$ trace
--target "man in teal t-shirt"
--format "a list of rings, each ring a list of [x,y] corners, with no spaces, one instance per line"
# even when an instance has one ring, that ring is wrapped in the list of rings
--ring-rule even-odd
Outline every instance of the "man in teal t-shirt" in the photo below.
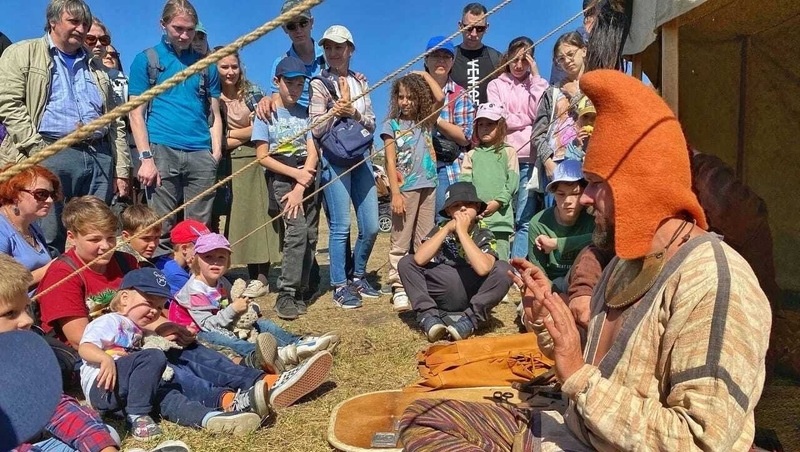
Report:
[[[535,215],[530,222],[528,260],[543,269],[553,284],[553,288],[560,292],[566,292],[567,281],[566,277],[575,259],[581,250],[591,243],[594,229],[594,218],[585,211],[579,201],[587,182],[583,178],[581,161],[565,160],[555,169],[553,179],[547,186],[547,190],[555,195],[555,206],[544,210]]]

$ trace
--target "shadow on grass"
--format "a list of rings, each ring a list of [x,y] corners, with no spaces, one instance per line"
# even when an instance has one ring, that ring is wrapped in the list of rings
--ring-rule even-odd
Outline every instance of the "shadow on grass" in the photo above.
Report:
[[[297,400],[293,406],[306,403],[311,402],[323,396],[337,388],[337,384],[332,381],[327,381],[322,384],[316,389],[308,394]]]

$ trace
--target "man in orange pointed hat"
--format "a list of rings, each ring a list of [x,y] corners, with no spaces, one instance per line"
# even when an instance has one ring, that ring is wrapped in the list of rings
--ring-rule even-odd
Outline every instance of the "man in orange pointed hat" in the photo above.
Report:
[[[538,334],[542,350],[555,360],[556,375],[570,404],[564,414],[546,411],[527,414],[512,407],[449,401],[418,401],[411,405],[401,420],[401,439],[406,450],[652,450],[749,450],[754,438],[753,410],[763,389],[770,324],[770,305],[748,263],[716,235],[706,232],[707,220],[692,190],[689,157],[680,125],[669,108],[650,87],[618,71],[596,70],[582,76],[581,88],[598,110],[594,133],[584,161],[584,176],[589,183],[580,202],[595,209],[594,245],[617,254],[606,268],[592,298],[587,343],[582,347],[576,323],[567,305],[551,291],[551,285],[540,269],[520,259],[512,262],[522,274],[515,281],[523,287],[524,322]]]

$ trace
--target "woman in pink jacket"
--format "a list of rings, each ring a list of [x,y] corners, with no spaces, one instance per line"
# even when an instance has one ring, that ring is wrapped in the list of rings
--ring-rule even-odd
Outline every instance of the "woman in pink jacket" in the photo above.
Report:
[[[505,65],[505,71],[497,78],[489,83],[487,91],[488,101],[505,104],[507,115],[508,134],[505,142],[516,150],[519,163],[520,175],[519,188],[514,202],[515,232],[510,257],[526,257],[528,253],[528,226],[532,217],[536,212],[536,197],[526,188],[534,171],[536,160],[536,151],[532,152],[531,136],[533,123],[536,117],[539,101],[549,85],[547,81],[540,76],[533,55],[533,41],[526,37],[518,37],[511,41],[501,61],[501,65]]]

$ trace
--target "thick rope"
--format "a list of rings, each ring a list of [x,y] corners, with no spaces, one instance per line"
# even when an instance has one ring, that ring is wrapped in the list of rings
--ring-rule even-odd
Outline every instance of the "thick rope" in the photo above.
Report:
[[[25,160],[9,168],[0,175],[0,183],[39,163],[66,148],[82,142],[89,137],[96,131],[108,125],[126,115],[135,109],[151,101],[168,90],[182,83],[192,76],[199,73],[207,67],[230,55],[275,29],[283,25],[298,15],[323,2],[325,0],[305,0],[293,8],[236,40],[232,43],[214,52],[164,81],[114,109],[88,124],[82,126],[66,136],[49,145]]]
[[[168,218],[184,209],[188,205],[214,191],[254,165],[259,163],[261,159],[255,159],[244,167],[216,183],[209,188],[149,225],[102,255],[89,262],[52,286],[47,288],[33,297],[34,300],[54,289],[67,280],[117,250],[124,244],[143,235],[150,229],[161,224]],[[378,82],[359,96],[350,100],[353,102],[367,95],[378,87],[400,74],[401,72],[437,49],[437,47],[425,52]],[[320,187],[304,198],[303,202],[313,197],[340,178],[385,149],[384,147],[370,154],[361,162],[349,168],[328,183]],[[582,15],[584,11],[581,11],[542,37],[526,50],[530,50]],[[333,112],[328,112],[318,118],[316,122],[290,139],[292,140],[303,136],[317,126],[333,116]],[[282,212],[233,244],[237,244],[257,231],[283,217],[284,213]],[[513,0],[505,0],[476,21],[477,22],[486,18],[511,2]],[[477,83],[481,83],[505,69],[501,67],[496,69]],[[458,36],[462,32],[458,31],[444,39],[441,44],[448,42]],[[288,15],[290,19],[296,16],[295,9],[301,8],[302,4],[278,18]],[[447,105],[447,103],[423,120],[420,124],[436,115]],[[308,2],[316,4],[324,0],[307,0]],[[220,53],[233,45],[232,44],[214,53]],[[213,61],[217,61],[227,55],[224,55]],[[200,63],[212,57],[210,56],[196,64]],[[418,125],[405,132],[409,133]],[[461,95],[467,95],[466,89]]]
[[[384,146],[379,149],[372,152],[362,161],[353,165],[326,184],[321,186],[310,194],[303,198],[302,203],[316,196],[328,186],[363,163],[385,150],[387,146]],[[443,105],[421,120],[415,125],[409,129],[402,131],[401,136],[409,135],[414,129],[418,128],[428,120],[435,116],[439,115],[443,109],[456,102],[461,98],[469,94],[469,90],[463,90],[458,96]],[[593,6],[589,6],[569,19],[562,23],[539,39],[530,46],[523,48],[525,52],[531,50],[584,14],[584,12]],[[237,245],[258,231],[266,227],[275,221],[283,217],[285,213],[283,211],[268,221],[231,244],[231,246]],[[505,67],[501,66],[477,82],[477,86],[499,73],[505,70]],[[564,115],[568,114],[569,109],[555,117],[560,119]],[[533,137],[531,137],[522,147],[532,142]],[[443,42],[453,39],[454,35],[452,35]],[[301,136],[302,133],[292,138],[292,140]],[[432,48],[431,52],[437,50]],[[405,65],[406,68],[411,65]]]

